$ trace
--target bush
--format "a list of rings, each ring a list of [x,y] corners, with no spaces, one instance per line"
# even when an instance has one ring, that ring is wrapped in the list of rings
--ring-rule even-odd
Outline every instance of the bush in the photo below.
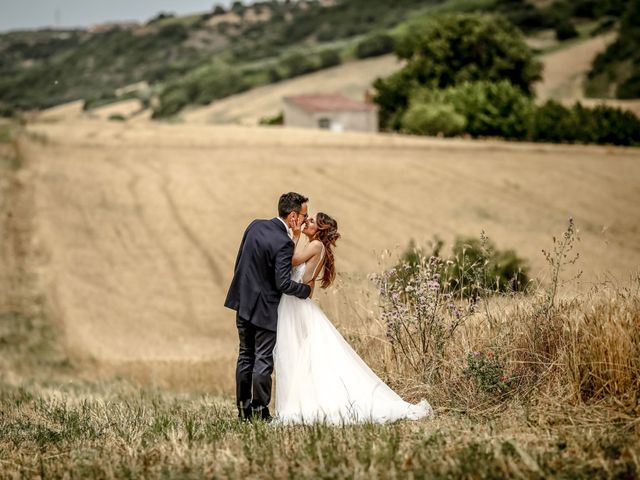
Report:
[[[622,99],[635,99],[640,98],[640,71],[618,86],[616,90],[616,97]]]
[[[440,90],[434,89],[419,89],[413,92],[411,98],[412,104],[424,104],[447,105],[454,110],[456,114],[464,119],[464,132],[476,137],[501,137],[509,139],[524,139],[528,137],[532,125],[533,104],[530,98],[508,81],[504,80],[496,83],[486,81],[470,82],[454,87]],[[449,119],[453,118],[449,113]]]
[[[526,139],[531,128],[533,108],[533,103],[531,99],[507,80],[503,80],[496,83],[484,81],[463,84],[445,91],[445,95],[455,107],[458,112],[465,116],[467,124],[465,131],[471,135],[477,137],[496,136],[508,139]]]
[[[524,291],[529,281],[527,261],[517,256],[515,250],[497,250],[493,244],[483,235],[480,239],[469,237],[461,237],[456,240],[452,249],[453,253],[448,267],[444,272],[443,277],[453,291],[457,292],[464,297],[486,296],[487,294],[517,292]]]
[[[240,72],[222,63],[215,63],[199,70],[175,82],[168,85],[160,95],[160,105],[154,110],[153,118],[160,118],[167,117],[177,114],[181,109],[190,104],[207,104],[214,100],[238,93],[249,88],[250,84]]]
[[[603,105],[598,106],[592,109],[587,108],[578,103],[571,108],[565,107],[556,101],[550,100],[535,110],[534,119],[534,125],[532,139],[538,141],[594,143],[601,144],[632,145],[640,145],[640,120],[631,112]]]
[[[189,33],[188,28],[184,25],[180,23],[172,23],[161,27],[158,33],[158,37],[165,41],[180,43],[185,40],[189,37]]]
[[[568,20],[564,20],[557,25],[555,30],[556,38],[560,41],[566,40],[577,37],[579,35],[577,30],[573,24],[573,23]]]
[[[395,47],[395,42],[393,37],[387,34],[376,34],[366,38],[357,44],[355,54],[357,58],[365,58],[378,56],[393,52]]]
[[[158,107],[154,111],[152,115],[153,118],[163,118],[175,115],[186,106],[190,103],[190,96],[186,88],[179,86],[175,86],[167,89],[160,94],[160,102]]]
[[[284,123],[284,116],[283,112],[281,112],[276,115],[269,117],[264,117],[259,120],[259,124],[262,125],[283,125]]]
[[[286,70],[288,78],[298,76],[315,71],[318,69],[312,60],[307,56],[300,53],[293,53],[284,58],[282,63]]]
[[[554,142],[575,142],[578,125],[576,125],[576,117],[571,109],[554,100],[550,100],[535,109],[534,116],[533,139],[537,141]]]
[[[453,244],[451,257],[441,258],[442,241],[436,239],[432,252],[426,253],[422,248],[417,248],[412,240],[408,247],[403,253],[399,262],[394,269],[393,279],[405,284],[408,277],[416,274],[417,269],[431,258],[441,259],[438,273],[442,289],[464,298],[475,298],[500,293],[520,292],[525,290],[529,282],[529,268],[527,262],[516,254],[515,250],[498,250],[495,246],[483,233],[480,238],[470,237],[458,237]]]
[[[342,64],[341,63],[342,61],[339,51],[335,49],[325,50],[320,53],[320,68],[327,68]]]
[[[450,104],[432,103],[417,103],[411,105],[402,118],[402,128],[409,133],[424,135],[436,135],[441,134],[445,136],[452,136],[460,134],[464,131],[466,124],[466,120],[464,116],[455,111],[454,107]]]
[[[118,121],[122,122],[126,121],[126,118],[121,114],[112,114],[109,116],[109,120],[114,121]]]
[[[591,112],[595,127],[594,134],[597,143],[604,144],[629,145],[636,145],[640,144],[640,119],[631,112],[603,105],[597,105]]]

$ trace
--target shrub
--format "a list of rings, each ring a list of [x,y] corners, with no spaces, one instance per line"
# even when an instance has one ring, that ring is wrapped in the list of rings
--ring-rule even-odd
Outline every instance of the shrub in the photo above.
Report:
[[[576,141],[576,132],[578,127],[576,124],[576,117],[571,109],[554,100],[550,100],[535,109],[533,123],[534,123],[532,135],[534,139],[538,141],[557,142],[572,142]]]
[[[286,70],[288,78],[298,76],[315,71],[317,67],[309,57],[300,53],[293,53],[284,58],[282,63]]]
[[[533,108],[533,104],[530,98],[507,80],[496,82],[481,81],[463,84],[445,91],[445,96],[455,107],[458,112],[465,116],[467,123],[465,131],[474,137],[497,136],[509,139],[525,139],[529,134],[531,127]]]
[[[527,261],[517,256],[515,250],[497,250],[493,244],[483,235],[480,239],[468,237],[456,239],[452,250],[453,254],[445,271],[443,277],[449,285],[452,290],[464,297],[474,297],[497,293],[519,292],[525,290],[529,281]]]
[[[640,119],[631,112],[603,105],[597,105],[591,112],[595,129],[594,134],[597,143],[604,144],[629,145],[635,145],[640,144]]]
[[[259,120],[259,124],[262,125],[283,125],[284,123],[284,116],[283,112],[279,112],[278,114],[270,117],[264,117]]]
[[[202,68],[191,74],[175,82],[168,85],[160,95],[160,105],[154,110],[153,117],[158,118],[168,117],[177,114],[181,109],[190,104],[207,104],[214,100],[238,93],[248,88],[250,84],[240,72],[219,61],[212,65]]]
[[[188,28],[184,25],[180,23],[172,23],[161,27],[158,33],[158,37],[165,41],[180,43],[185,40],[189,37],[189,33]]]
[[[336,49],[329,50],[324,50],[319,54],[320,60],[320,68],[327,68],[335,66],[341,64],[342,60],[339,51]]]
[[[573,24],[573,23],[568,20],[564,20],[557,25],[555,30],[556,38],[561,41],[577,37],[579,35],[577,30]]]
[[[464,298],[474,298],[499,293],[520,292],[525,290],[529,282],[529,268],[527,262],[516,254],[515,250],[498,250],[495,246],[483,233],[480,238],[468,237],[460,237],[456,239],[452,248],[452,255],[444,259],[440,264],[439,276],[443,289]],[[440,258],[443,243],[436,239],[433,250],[428,254],[422,249],[416,247],[413,240],[403,253],[399,262],[394,269],[401,282],[407,283],[403,278],[407,275],[413,275],[417,268],[431,257]]]
[[[499,357],[499,355],[492,351],[484,352],[476,351],[467,355],[467,365],[464,371],[465,375],[473,379],[484,393],[503,395],[510,390],[508,377],[505,371],[505,366]]]
[[[163,118],[175,115],[186,106],[190,103],[190,96],[185,87],[176,86],[175,87],[169,88],[162,92],[159,104],[154,111],[152,115],[153,118]]]
[[[417,103],[411,105],[402,118],[402,128],[409,133],[424,135],[436,135],[441,134],[445,136],[452,136],[460,134],[464,131],[466,124],[466,118],[455,110],[451,104],[435,103]]]
[[[496,83],[486,81],[468,82],[455,87],[440,90],[434,89],[420,89],[413,92],[411,98],[411,104],[422,104],[449,105],[457,115],[464,119],[464,132],[476,137],[496,136],[511,139],[524,139],[528,137],[532,124],[533,104],[530,98],[508,81],[504,80]],[[449,118],[455,118],[450,113]]]
[[[109,116],[109,120],[114,121],[122,121],[120,122],[126,121],[126,118],[121,114],[112,114]]]
[[[616,97],[622,99],[635,99],[640,98],[640,71],[618,86],[616,90]]]
[[[578,103],[571,108],[566,107],[555,101],[551,100],[535,109],[533,133],[532,138],[537,141],[570,142],[629,145],[635,145],[640,144],[640,120],[631,112],[603,105],[598,106],[592,109],[587,108]]]
[[[357,58],[365,58],[378,56],[393,52],[395,47],[395,42],[393,37],[387,34],[380,33],[368,37],[357,44],[355,54]]]

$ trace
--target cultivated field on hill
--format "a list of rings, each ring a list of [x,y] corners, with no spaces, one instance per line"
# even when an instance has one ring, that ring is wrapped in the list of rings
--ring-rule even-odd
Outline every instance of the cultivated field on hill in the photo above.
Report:
[[[560,233],[571,216],[581,230],[579,247],[585,288],[607,276],[623,282],[640,267],[640,217],[636,207],[640,202],[640,151],[633,149],[445,140],[387,135],[338,134],[290,129],[96,122],[31,124],[21,144],[26,170],[23,180],[33,186],[34,241],[44,258],[38,270],[52,316],[63,324],[69,353],[75,360],[94,358],[100,367],[175,386],[231,391],[236,341],[233,313],[222,306],[242,231],[251,218],[272,218],[279,193],[295,189],[311,197],[311,212],[326,211],[337,218],[343,237],[336,252],[340,281],[337,289],[319,293],[318,299],[341,329],[350,329],[354,318],[375,317],[375,301],[364,301],[368,274],[380,271],[379,256],[386,248],[397,254],[413,239],[424,245],[436,235],[445,240],[447,250],[456,235],[479,235],[483,229],[500,248],[513,248],[531,263],[533,276],[544,276],[541,249],[548,247],[552,236]]]

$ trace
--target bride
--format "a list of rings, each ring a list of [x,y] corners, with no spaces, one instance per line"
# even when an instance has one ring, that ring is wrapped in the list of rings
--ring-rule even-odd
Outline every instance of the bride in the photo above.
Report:
[[[277,338],[274,352],[276,375],[276,422],[285,424],[320,422],[334,424],[343,424],[365,422],[387,422],[405,418],[413,420],[433,414],[431,407],[426,400],[414,405],[404,401],[371,370],[342,337],[315,302],[309,298],[304,300],[288,295],[283,295],[278,306]],[[335,278],[335,264],[333,250],[340,235],[337,229],[337,222],[327,214],[319,213],[307,220],[303,232],[308,238],[309,242],[301,252],[296,252],[293,258],[292,280],[310,284],[313,290],[316,279],[320,279],[322,289],[329,287]],[[294,242],[299,236],[301,232],[294,232]]]

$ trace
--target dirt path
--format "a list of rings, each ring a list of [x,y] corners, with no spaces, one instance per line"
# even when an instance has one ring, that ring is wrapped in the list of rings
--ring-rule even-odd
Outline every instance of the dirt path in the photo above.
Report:
[[[203,384],[232,381],[235,345],[234,314],[222,307],[240,237],[246,224],[255,217],[273,217],[278,194],[295,189],[311,196],[311,211],[325,210],[338,219],[343,236],[336,255],[344,284],[378,270],[378,254],[384,249],[404,248],[411,237],[422,243],[439,234],[449,245],[456,234],[477,235],[484,229],[500,247],[509,247],[530,260],[536,274],[544,267],[540,251],[563,229],[567,218],[572,215],[581,229],[582,266],[589,282],[608,272],[622,280],[640,267],[640,217],[636,207],[640,202],[640,151],[617,148],[557,146],[479,142],[257,128],[102,123],[93,121],[74,124],[38,124],[29,128],[49,141],[25,143],[35,189],[35,219],[39,239],[49,254],[43,269],[49,281],[49,294],[66,329],[69,346],[76,358],[93,357],[101,364],[118,365],[143,377],[169,375],[176,381],[195,374],[194,365],[207,365],[196,374]],[[338,312],[343,304],[366,303],[364,298],[348,298],[329,292],[318,298],[332,312]],[[349,322],[344,314],[337,322]]]

